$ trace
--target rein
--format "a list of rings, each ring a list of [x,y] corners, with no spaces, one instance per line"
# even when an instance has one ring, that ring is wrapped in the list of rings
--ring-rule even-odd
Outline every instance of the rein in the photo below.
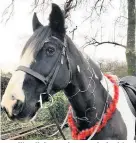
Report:
[[[73,118],[72,112],[69,112],[68,118],[68,122],[69,126],[71,129],[72,134],[72,138],[76,140],[83,140],[87,138],[88,136],[90,140],[95,134],[100,132],[106,125],[108,121],[112,118],[113,113],[116,111],[116,107],[118,102],[119,94],[119,88],[117,84],[116,85],[116,81],[112,76],[105,74],[106,77],[113,83],[114,87],[114,96],[112,101],[109,105],[109,106],[106,110],[105,112],[105,107],[107,106],[104,106],[104,108],[100,121],[99,121],[93,126],[91,128],[80,131],[78,129],[76,126],[75,122]],[[72,109],[71,105],[69,108],[69,111],[73,110]],[[107,105],[107,103],[104,104]]]

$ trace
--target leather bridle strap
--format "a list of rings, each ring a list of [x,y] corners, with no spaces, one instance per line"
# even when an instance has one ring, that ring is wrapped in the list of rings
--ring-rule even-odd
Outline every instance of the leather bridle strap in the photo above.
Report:
[[[47,82],[46,78],[37,72],[36,72],[29,68],[24,66],[19,66],[16,70],[16,71],[20,71],[19,70],[29,74],[33,76],[41,81],[46,85],[48,81]]]
[[[50,94],[50,92],[52,88],[54,81],[57,75],[61,65],[64,63],[60,62],[64,60],[65,53],[62,49],[62,51],[59,56],[57,61],[53,69],[49,75],[48,74],[49,80],[51,78],[50,82],[48,82],[47,91],[46,90],[47,94]],[[64,47],[63,48],[64,50]]]
[[[47,88],[47,94],[50,94],[50,92],[52,88],[54,81],[60,68],[61,64],[58,64],[54,73],[51,79]]]

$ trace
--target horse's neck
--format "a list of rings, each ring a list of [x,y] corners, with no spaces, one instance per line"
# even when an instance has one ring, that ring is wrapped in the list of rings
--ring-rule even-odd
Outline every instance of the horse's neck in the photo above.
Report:
[[[83,71],[82,70],[84,69],[80,69],[80,71],[77,70],[77,72],[74,76],[71,83],[64,89],[65,93],[69,100],[73,109],[74,115],[77,120],[77,125],[79,129],[84,129],[89,127],[93,125],[97,122],[101,115],[104,105],[106,97],[105,95],[107,94],[101,83],[99,79],[95,73],[94,69],[87,69]]]
[[[90,59],[86,59],[81,53],[75,46],[73,42],[72,42],[70,38],[68,38],[68,50],[70,58],[71,59],[73,59],[71,64],[70,64],[72,67],[72,78],[71,82],[64,90],[64,91],[70,102],[73,109],[74,116],[76,120],[78,128],[82,130],[83,129],[87,128],[94,125],[99,119],[101,116],[104,106],[107,94],[107,92],[101,83],[102,78],[102,74],[100,70],[96,64]]]

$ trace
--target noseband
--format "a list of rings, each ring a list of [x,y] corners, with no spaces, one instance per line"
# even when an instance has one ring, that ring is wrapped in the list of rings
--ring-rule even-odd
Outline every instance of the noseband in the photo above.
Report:
[[[37,72],[25,66],[20,66],[15,70],[18,71],[22,71],[27,73],[28,74],[29,74],[38,79],[42,82],[44,83],[47,88],[45,92],[41,94],[48,94],[46,95],[50,96],[50,94],[52,87],[57,75],[59,70],[61,66],[62,64],[63,66],[64,61],[64,57],[66,57],[67,61],[68,68],[69,72],[69,76],[71,80],[71,69],[69,59],[67,54],[66,51],[67,46],[65,45],[67,44],[66,41],[66,36],[64,39],[64,43],[56,37],[54,36],[52,36],[50,37],[58,41],[58,44],[59,42],[62,46],[62,49],[60,53],[54,66],[51,71],[48,75],[48,76],[45,77]],[[45,41],[48,42],[50,41]]]

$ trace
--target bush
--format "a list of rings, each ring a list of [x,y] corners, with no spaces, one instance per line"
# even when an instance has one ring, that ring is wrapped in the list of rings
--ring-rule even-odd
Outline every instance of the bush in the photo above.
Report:
[[[53,98],[54,100],[53,104],[50,108],[54,114],[54,115],[60,123],[63,122],[64,119],[67,113],[68,109],[68,102],[64,94],[62,93],[64,92],[60,92],[56,94],[56,96],[55,94]],[[42,121],[47,120],[49,122],[54,122],[54,120],[50,113],[48,107],[47,109],[45,108],[41,109],[40,110],[37,117],[36,121]],[[50,103],[46,103],[42,106],[45,107],[46,107],[50,105]]]
[[[58,94],[54,96],[54,103],[51,109],[52,109],[52,110],[54,114],[60,123],[61,122],[64,120],[64,119],[67,113],[68,109],[68,102],[65,95],[64,96],[63,92],[58,92],[60,93],[56,93]],[[52,119],[51,115],[50,118],[51,119]]]
[[[127,71],[127,64],[125,62],[113,61],[108,60],[110,61],[102,60],[100,60],[99,62],[101,70],[103,71],[101,72],[107,73],[105,72],[109,72],[115,75],[116,75],[121,78],[122,77],[126,76],[127,74],[128,76]]]
[[[1,75],[1,79],[0,77],[1,81],[1,97],[4,93],[6,88],[9,81],[11,77],[11,73],[3,73],[2,71]]]

